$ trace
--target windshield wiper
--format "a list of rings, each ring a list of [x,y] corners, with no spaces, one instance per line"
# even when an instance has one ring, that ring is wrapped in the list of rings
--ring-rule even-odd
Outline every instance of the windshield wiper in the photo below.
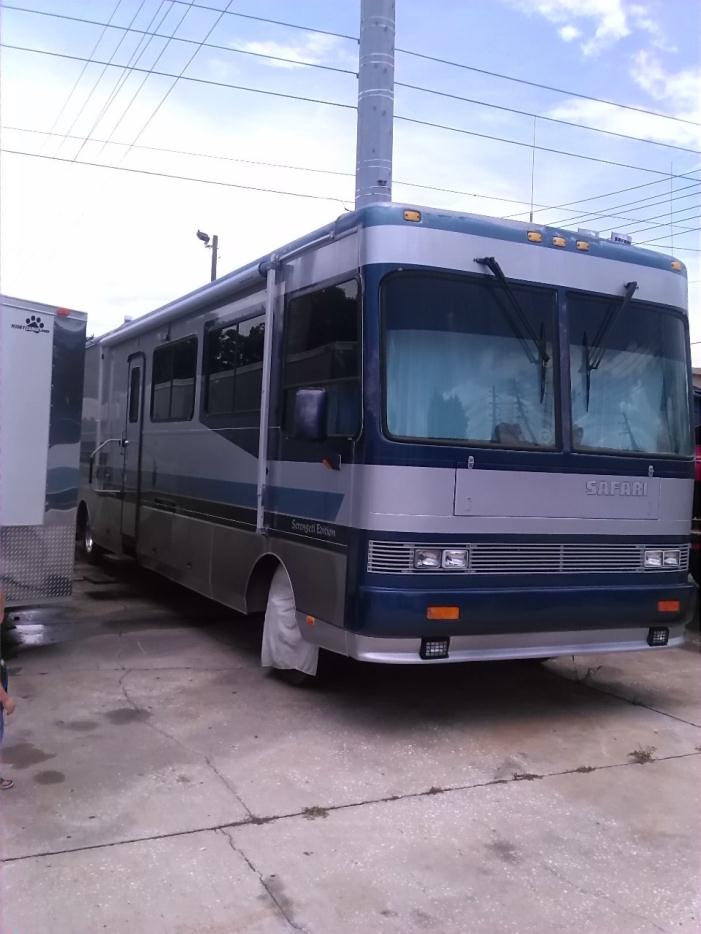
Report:
[[[635,280],[625,284],[623,300],[619,304],[610,306],[605,315],[590,346],[585,331],[583,338],[586,378],[586,408],[588,412],[589,407],[591,380],[591,372],[599,368],[606,350],[603,343],[606,336],[617,319],[629,304],[638,288],[638,284]]]
[[[475,258],[475,262],[489,269],[507,297],[516,317],[519,327],[515,326],[509,314],[505,312],[507,319],[523,348],[530,362],[540,366],[540,398],[541,404],[545,394],[546,372],[550,358],[545,349],[545,341],[543,331],[539,337],[536,333],[513,292],[498,262],[495,257],[484,257],[482,258]],[[528,340],[522,336],[524,331]]]

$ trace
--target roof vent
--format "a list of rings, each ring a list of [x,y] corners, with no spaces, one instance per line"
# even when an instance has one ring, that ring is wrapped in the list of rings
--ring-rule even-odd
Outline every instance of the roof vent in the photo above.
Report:
[[[632,236],[629,234],[612,231],[610,235],[610,241],[616,243],[631,245],[632,243]]]
[[[134,319],[133,315],[124,315],[123,324],[131,323]]]
[[[586,236],[591,238],[598,239],[599,237],[599,233],[593,230],[584,228],[578,228],[577,233],[582,236]]]

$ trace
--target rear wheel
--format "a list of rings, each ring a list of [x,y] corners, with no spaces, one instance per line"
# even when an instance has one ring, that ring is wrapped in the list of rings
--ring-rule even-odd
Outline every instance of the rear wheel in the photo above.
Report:
[[[98,563],[104,553],[104,549],[95,543],[86,507],[82,507],[79,515],[77,531],[78,549],[80,554],[83,559],[92,563]]]
[[[261,666],[270,667],[276,676],[287,683],[296,686],[310,684],[316,674],[319,652],[318,647],[305,641],[300,630],[293,589],[287,571],[280,565],[274,573],[269,590],[265,614],[261,655]]]

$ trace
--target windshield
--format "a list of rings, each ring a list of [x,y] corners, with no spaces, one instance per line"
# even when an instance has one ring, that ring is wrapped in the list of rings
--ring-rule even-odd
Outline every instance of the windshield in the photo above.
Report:
[[[554,290],[511,285],[511,289],[543,353],[533,353],[532,342],[520,328],[502,288],[495,280],[423,273],[403,273],[388,277],[383,284],[382,301],[384,329],[386,427],[391,436],[423,440],[448,440],[515,447],[554,447],[555,434],[552,351],[555,299]]]
[[[570,353],[573,441],[576,450],[607,450],[646,454],[687,455],[691,453],[685,331],[682,320],[674,314],[653,306],[632,302],[614,321],[604,335],[598,352],[593,353],[592,342],[610,308],[621,303],[621,296],[607,299],[570,293],[567,298],[570,324]]]

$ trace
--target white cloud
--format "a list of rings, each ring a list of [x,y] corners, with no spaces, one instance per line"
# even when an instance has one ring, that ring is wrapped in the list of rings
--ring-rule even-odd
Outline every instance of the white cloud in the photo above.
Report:
[[[558,31],[558,33],[564,42],[570,42],[580,37],[582,32],[576,27],[570,24],[561,27]]]
[[[299,41],[286,43],[271,40],[265,41],[248,41],[240,44],[231,42],[231,45],[259,55],[274,57],[261,60],[271,67],[290,69],[302,67],[305,62],[346,67],[350,64],[357,69],[357,60],[349,56],[343,40],[336,37],[322,34],[310,34]],[[279,61],[275,59],[285,59],[288,61]]]
[[[510,0],[511,3],[527,14],[538,14],[558,27],[559,36],[567,43],[582,37],[580,48],[584,55],[589,57],[597,55],[607,48],[637,32],[644,32],[650,37],[656,47],[670,49],[660,21],[656,20],[649,5],[628,0],[588,0],[584,3],[579,0]]]

